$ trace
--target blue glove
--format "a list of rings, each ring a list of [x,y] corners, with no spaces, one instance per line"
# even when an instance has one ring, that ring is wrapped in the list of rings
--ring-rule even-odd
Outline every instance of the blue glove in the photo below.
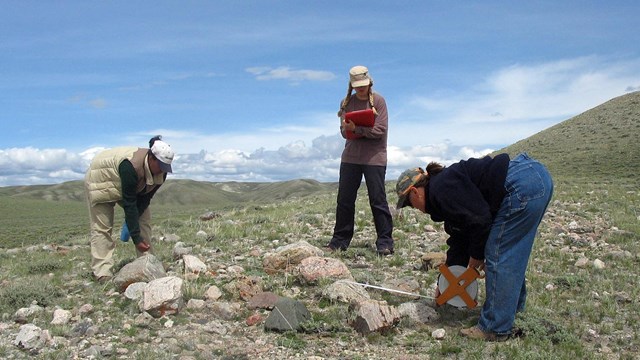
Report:
[[[130,234],[126,222],[124,222],[122,228],[120,236],[120,240],[124,242],[128,242],[130,238]]]

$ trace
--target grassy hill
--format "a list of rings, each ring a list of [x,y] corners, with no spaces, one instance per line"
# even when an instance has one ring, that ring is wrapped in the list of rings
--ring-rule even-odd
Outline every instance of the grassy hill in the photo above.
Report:
[[[606,181],[612,179],[623,179],[636,180],[640,171],[640,92],[634,92],[616,98],[496,152],[506,152],[512,155],[525,151],[547,165],[550,171],[556,178],[595,179]]]

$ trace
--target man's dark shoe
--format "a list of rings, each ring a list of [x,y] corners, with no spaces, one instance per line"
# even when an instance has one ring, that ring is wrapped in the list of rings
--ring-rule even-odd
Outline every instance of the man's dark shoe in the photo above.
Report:
[[[335,246],[330,243],[321,248],[326,252],[332,253],[341,250],[339,251],[344,251],[347,250],[339,247],[337,247]]]

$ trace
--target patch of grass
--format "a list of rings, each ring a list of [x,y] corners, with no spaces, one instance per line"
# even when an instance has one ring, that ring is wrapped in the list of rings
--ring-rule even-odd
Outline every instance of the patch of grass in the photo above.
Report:
[[[69,244],[73,238],[87,235],[89,231],[89,220],[86,206],[83,202],[65,201],[46,201],[2,196],[0,203],[0,213],[4,215],[0,217],[0,248],[9,248],[25,247],[37,244],[55,244],[62,245]]]
[[[200,276],[192,280],[185,280],[182,286],[185,303],[192,299],[203,299],[205,291],[212,285],[211,279],[205,276]]]
[[[389,260],[388,262],[388,266],[393,267],[401,267],[406,264],[406,259],[398,254],[397,253],[393,255],[392,255]]]
[[[304,349],[307,345],[305,340],[296,332],[288,331],[289,332],[284,332],[281,336],[277,338],[277,345],[285,347],[291,349],[299,350]]]
[[[446,342],[442,342],[439,347],[436,351],[437,354],[443,356],[449,356],[459,354],[463,352],[463,350],[461,346],[457,344],[454,344]]]
[[[27,307],[35,301],[39,306],[46,307],[56,305],[60,298],[65,295],[62,289],[58,286],[54,284],[47,278],[43,278],[39,276],[31,277],[24,278],[19,282],[15,282],[0,288],[0,313],[10,313],[12,314],[20,308]]]
[[[566,290],[574,289],[578,289],[582,287],[587,279],[577,275],[573,275],[569,274],[570,275],[562,275],[558,277],[553,281],[559,287]]]
[[[518,327],[524,332],[525,336],[529,341],[536,340],[544,342],[549,342],[554,345],[557,345],[563,343],[569,343],[578,342],[578,338],[572,333],[563,327],[563,323],[555,323],[547,318],[540,317],[539,314],[529,314],[517,319],[516,326]]]
[[[351,332],[351,328],[347,327],[342,317],[329,316],[329,313],[312,313],[312,317],[311,319],[300,324],[303,332],[308,333],[320,333],[330,335],[334,335],[340,332]]]
[[[27,269],[28,273],[33,274],[46,274],[51,273],[55,271],[62,270],[70,267],[66,259],[54,258],[49,257],[45,258],[34,259],[36,260],[28,264]]]

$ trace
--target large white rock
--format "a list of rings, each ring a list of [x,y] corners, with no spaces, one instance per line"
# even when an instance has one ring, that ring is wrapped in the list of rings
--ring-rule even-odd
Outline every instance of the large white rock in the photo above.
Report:
[[[166,315],[176,314],[184,307],[184,300],[182,290],[183,279],[173,276],[169,276],[159,279],[153,280],[147,284],[143,291],[142,296],[138,304],[141,311],[146,312],[157,318]]]

